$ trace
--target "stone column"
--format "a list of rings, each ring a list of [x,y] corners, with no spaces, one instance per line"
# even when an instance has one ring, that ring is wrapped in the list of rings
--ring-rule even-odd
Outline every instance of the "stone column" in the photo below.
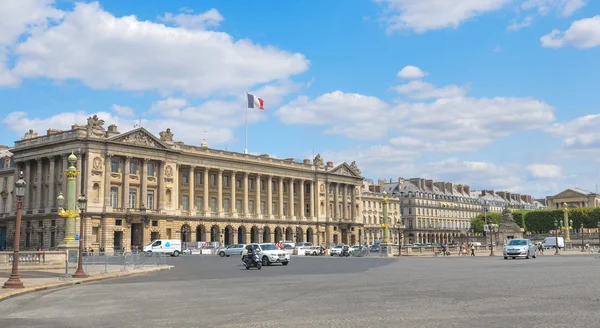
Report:
[[[294,191],[293,193],[294,181],[296,181],[292,178],[290,178],[288,189],[289,197],[289,205],[288,207],[289,211],[288,216],[293,219],[294,217],[295,219],[294,204]]]
[[[42,158],[38,158],[36,159],[37,165],[37,171],[36,176],[37,174],[36,189],[36,200],[37,206],[35,206],[39,209],[43,209],[44,207],[42,196],[43,181],[42,174],[43,160]]]
[[[188,199],[189,197],[188,207],[190,215],[194,215],[195,207],[195,166],[191,165],[189,169],[189,174],[188,172],[189,180],[189,188]]]
[[[81,174],[77,175],[76,182],[76,197],[80,197],[78,196],[82,194],[81,182],[81,178],[84,173],[85,172],[80,172],[82,171],[83,153],[77,151],[76,156],[77,156],[76,169]]]
[[[47,205],[48,209],[54,208],[55,204],[55,158],[54,156],[50,156],[48,157],[49,163],[49,175],[47,199]]]
[[[299,182],[299,213],[298,218],[302,219],[304,216],[305,211],[304,200],[305,195],[304,192],[304,180],[300,179]]]
[[[244,172],[243,189],[243,203],[244,217],[247,217],[249,213],[248,208],[248,182],[249,174],[248,172]]]
[[[204,211],[206,216],[208,216],[211,211],[209,207],[209,168],[205,167],[203,174],[204,187],[203,200]]]
[[[220,169],[218,170],[217,183],[217,187],[218,191],[217,196],[217,215],[221,217],[223,210],[223,173],[224,169]]]
[[[278,190],[279,198],[279,213],[278,213],[280,218],[283,218],[283,210],[284,206],[283,197],[283,177],[279,177],[279,186]]]
[[[272,208],[272,185],[273,179],[272,175],[268,175],[267,182],[268,187],[267,188],[267,203],[268,203],[266,207],[267,208],[267,212],[269,216],[269,218],[272,218],[273,217]]]
[[[64,154],[66,155],[62,155],[62,172],[61,187],[61,191],[64,197],[66,195],[67,191],[66,187],[67,185],[67,176],[64,172],[66,171],[68,167],[68,163],[67,159],[69,155],[70,154]]]
[[[140,160],[141,165],[140,180],[140,194],[141,192],[140,199],[141,197],[140,202],[139,208],[140,206],[140,209],[143,204],[145,208],[148,208],[147,199],[147,167],[149,160],[149,159],[144,158]],[[144,227],[143,226],[142,231],[144,231]]]
[[[231,192],[230,198],[231,213],[233,217],[237,216],[237,210],[236,189],[236,179],[237,171],[233,171],[232,170],[230,184],[231,182]]]
[[[343,186],[342,194],[343,198],[343,204],[342,217],[345,219],[349,218],[350,214],[349,212],[348,214],[348,200],[347,202],[348,194],[348,187],[345,183]]]
[[[165,166],[166,161],[159,161],[158,164],[159,165],[158,172],[158,182],[157,180],[158,188],[158,209],[161,210],[165,209],[166,203],[165,204],[166,194],[165,183],[164,179],[166,164]]]
[[[334,188],[334,202],[333,217],[336,219],[340,217],[339,208],[339,185],[340,184],[336,183]]]
[[[32,208],[31,193],[32,180],[31,178],[32,174],[31,169],[31,160],[26,160],[25,163],[25,168],[24,179],[26,183],[25,193],[24,200],[24,208],[25,210],[30,209]]]
[[[357,207],[356,198],[356,187],[354,186],[352,186],[351,195],[351,218],[352,220],[356,220],[358,216],[357,217],[357,212],[356,205]]]
[[[315,203],[316,199],[314,191],[315,190],[314,185],[314,181],[311,181],[310,184],[310,191],[309,189],[310,195],[310,217],[313,218],[314,218],[315,214],[314,209],[315,211]]]
[[[261,212],[260,204],[261,202],[261,189],[260,187],[261,183],[260,178],[261,180],[261,174],[257,174],[255,181],[255,191],[256,195],[255,200],[255,216],[256,218],[260,218],[262,213]]]
[[[123,188],[122,192],[123,202],[121,208],[125,208],[123,209],[129,208],[129,204],[128,200],[129,190],[130,176],[129,171],[131,159],[131,157],[127,156],[129,157],[126,157],[124,162],[123,177]]]
[[[111,186],[111,161],[112,155],[108,153],[106,153],[104,159],[105,168],[104,175],[104,205],[105,211],[110,208],[111,208],[110,200]],[[104,227],[103,230],[104,232]]]

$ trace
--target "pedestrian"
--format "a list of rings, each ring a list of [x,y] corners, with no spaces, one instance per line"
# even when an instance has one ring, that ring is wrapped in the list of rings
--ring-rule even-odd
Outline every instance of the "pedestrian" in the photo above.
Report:
[[[471,256],[475,256],[475,248],[474,244],[471,244]]]

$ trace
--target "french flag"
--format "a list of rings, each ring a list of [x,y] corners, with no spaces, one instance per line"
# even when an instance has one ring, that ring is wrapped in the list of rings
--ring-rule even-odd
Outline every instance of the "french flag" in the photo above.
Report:
[[[263,99],[259,98],[252,94],[247,94],[248,108],[252,108],[257,109],[264,110],[264,103]]]

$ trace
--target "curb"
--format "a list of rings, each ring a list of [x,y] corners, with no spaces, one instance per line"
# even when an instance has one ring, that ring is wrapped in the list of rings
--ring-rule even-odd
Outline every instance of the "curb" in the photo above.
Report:
[[[0,302],[18,296],[30,293],[47,290],[54,289],[71,286],[100,281],[125,277],[144,274],[172,269],[175,266],[167,266],[165,267],[157,268],[152,270],[133,272],[127,272],[119,273],[112,275],[101,276],[97,276],[79,280],[75,280],[68,282],[53,283],[39,286],[20,289],[16,289],[3,295],[0,295]]]

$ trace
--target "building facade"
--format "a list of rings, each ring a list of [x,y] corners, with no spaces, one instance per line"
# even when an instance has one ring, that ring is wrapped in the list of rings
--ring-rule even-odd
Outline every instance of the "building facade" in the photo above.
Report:
[[[471,220],[483,211],[501,213],[503,208],[507,206],[512,209],[535,209],[540,208],[540,204],[527,195],[523,195],[506,192],[484,191],[471,191],[470,186],[448,182],[435,182],[429,179],[417,178],[405,179],[400,177],[397,182],[381,180],[378,183],[380,189],[395,197],[399,197],[400,203],[400,215],[405,226],[404,235],[404,243],[458,243],[461,238],[471,233]]]
[[[377,240],[381,240],[383,237],[382,220],[383,214],[383,206],[382,202],[384,197],[383,193],[379,192],[380,188],[376,188],[365,181],[361,190],[362,206],[362,222],[364,226],[364,239],[362,242],[371,245]],[[392,195],[388,195],[388,216],[390,224],[390,241],[394,244],[400,243],[404,228],[404,220],[400,216],[400,198]]]
[[[258,242],[307,241],[323,245],[340,242],[354,244],[363,239],[363,224],[360,218],[362,177],[356,163],[334,165],[317,155],[312,162],[308,159],[298,162],[291,159],[277,159],[264,155],[256,156],[208,148],[206,144],[195,146],[172,140],[174,135],[169,128],[155,136],[142,127],[121,134],[113,124],[105,130],[103,121],[95,116],[88,119],[87,125],[74,125],[67,131],[49,129],[43,137],[31,130],[12,148],[14,167],[13,180],[21,170],[27,183],[23,216],[22,246],[27,249],[40,247],[44,249],[56,247],[64,236],[64,220],[57,215],[56,198],[60,192],[66,195],[66,179],[67,157],[73,151],[79,159],[75,166],[82,174],[77,178],[78,194],[85,194],[88,200],[85,247],[96,249],[102,247],[107,251],[140,247],[155,239],[180,239],[186,242],[219,242],[223,244]],[[7,226],[9,246],[14,232],[14,210],[0,221],[0,226]],[[142,206],[147,214],[142,216]]]
[[[14,164],[12,154],[8,149],[8,146],[0,145],[0,220],[0,251],[7,249],[7,235],[8,233],[6,225],[2,225],[2,221],[8,217],[13,209],[13,192],[15,180],[14,179]]]
[[[556,209],[564,207],[565,202],[569,208],[599,207],[600,207],[600,194],[592,192],[578,188],[571,188],[563,191],[553,196],[547,197],[548,208],[552,209]]]

